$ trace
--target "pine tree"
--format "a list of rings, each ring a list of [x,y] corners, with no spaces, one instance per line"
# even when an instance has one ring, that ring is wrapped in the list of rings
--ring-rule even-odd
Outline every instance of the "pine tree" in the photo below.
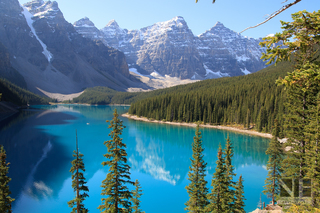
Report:
[[[312,109],[315,105],[316,96],[320,91],[320,84],[319,80],[320,72],[318,54],[320,39],[319,34],[320,18],[320,11],[316,11],[312,13],[305,11],[301,11],[292,14],[293,22],[282,22],[282,29],[284,29],[283,33],[278,33],[272,38],[267,37],[261,45],[267,47],[267,51],[263,54],[262,58],[269,61],[268,63],[283,61],[294,59],[296,61],[295,66],[295,70],[283,79],[281,77],[277,82],[279,84],[284,85],[287,90],[287,106],[288,112],[286,116],[287,127],[286,130],[286,135],[289,139],[286,145],[290,147],[286,157],[283,162],[284,167],[284,175],[288,177],[299,179],[299,198],[302,199],[303,195],[303,178],[305,178],[309,169],[310,156],[307,154],[313,149],[312,138],[312,130],[308,128],[314,119]],[[275,42],[280,45],[274,46]]]
[[[136,180],[134,186],[135,184],[135,190],[132,191],[132,196],[131,200],[133,204],[132,209],[133,211],[131,212],[138,213],[144,213],[140,208],[140,197],[143,195],[142,192],[140,184],[138,180]]]
[[[194,141],[192,144],[192,148],[193,154],[191,159],[191,166],[189,167],[188,180],[191,181],[186,187],[187,191],[189,195],[189,200],[185,203],[186,207],[185,210],[189,212],[197,213],[204,212],[205,208],[208,204],[207,197],[208,190],[206,186],[207,182],[205,179],[206,166],[207,164],[203,159],[203,154],[204,148],[202,148],[201,132],[199,130],[199,122],[197,125],[196,132],[194,137]]]
[[[79,152],[78,144],[77,133],[76,131],[76,151],[75,149],[73,156],[75,159],[71,162],[72,166],[70,170],[72,174],[72,187],[76,193],[76,197],[72,200],[68,202],[69,207],[73,209],[72,210],[71,213],[84,213],[88,212],[88,209],[84,208],[84,206],[83,202],[85,198],[89,196],[86,192],[90,191],[89,190],[87,186],[84,185],[87,183],[85,178],[82,172],[81,171],[85,172],[85,167],[83,161],[83,156],[84,155]],[[83,193],[80,192],[83,191]]]
[[[7,175],[8,174],[9,166],[10,163],[7,163],[6,160],[6,151],[5,151],[3,146],[1,146],[0,155],[0,206],[1,212],[6,213],[10,213],[12,212],[11,207],[11,203],[16,199],[11,198],[10,196],[11,192],[9,189],[9,185],[8,185],[11,180]]]
[[[244,196],[243,181],[242,175],[240,175],[240,176],[235,188],[236,188],[235,195],[234,212],[245,213],[244,206],[245,206],[244,201],[245,200],[246,200]]]
[[[275,195],[280,193],[280,182],[282,170],[281,166],[283,158],[283,154],[284,155],[282,146],[278,140],[279,135],[279,131],[278,120],[274,120],[275,126],[273,130],[273,137],[269,144],[269,146],[267,150],[266,149],[266,153],[269,157],[269,159],[267,165],[268,174],[266,179],[263,193],[268,195],[268,196],[272,198],[272,205],[276,204],[275,203]]]
[[[216,162],[216,167],[215,172],[213,176],[211,184],[212,188],[211,189],[211,193],[208,194],[208,199],[210,203],[207,205],[206,212],[230,212],[230,209],[228,205],[228,201],[229,201],[226,195],[228,192],[228,186],[226,178],[226,171],[225,162],[223,158],[223,154],[222,150],[221,145],[219,145],[218,154],[218,159]]]
[[[250,129],[250,123],[251,119],[250,114],[250,110],[248,107],[246,117],[246,124],[245,128]]]
[[[233,189],[235,186],[235,181],[234,183],[233,178],[236,174],[234,172],[234,168],[232,165],[232,158],[234,154],[233,151],[232,143],[231,142],[229,136],[227,137],[226,146],[224,151],[225,157],[225,161],[226,173],[225,171],[226,185],[228,190],[225,195],[228,200],[228,203],[229,209],[232,213],[233,211],[233,206],[234,202],[235,190]]]
[[[114,116],[110,123],[109,127],[111,130],[110,134],[111,140],[105,141],[104,144],[108,148],[108,153],[103,156],[107,158],[107,161],[102,162],[102,166],[109,166],[109,171],[106,177],[102,182],[102,191],[101,195],[107,196],[107,198],[102,198],[102,204],[98,208],[101,212],[108,213],[116,213],[129,212],[131,207],[130,198],[131,200],[132,195],[128,188],[125,184],[134,184],[130,179],[130,173],[129,171],[130,167],[127,163],[127,154],[125,150],[126,144],[122,142],[122,138],[120,138],[124,127],[122,121],[118,118],[118,114],[116,108],[113,115]]]
[[[320,93],[318,93],[316,101],[318,103],[310,110],[312,111],[312,115],[314,118],[310,123],[307,128],[309,131],[311,137],[310,138],[311,148],[309,152],[307,154],[309,159],[308,164],[309,169],[308,170],[307,177],[311,179],[312,180],[311,191],[312,202],[312,206],[315,207],[319,208],[320,206],[320,151],[320,117]]]

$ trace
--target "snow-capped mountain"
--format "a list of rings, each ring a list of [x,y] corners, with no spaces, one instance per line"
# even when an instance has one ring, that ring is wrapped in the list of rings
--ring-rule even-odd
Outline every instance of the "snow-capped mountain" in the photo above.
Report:
[[[216,78],[228,76],[232,76],[245,75],[260,70],[266,66],[260,59],[260,54],[266,50],[259,46],[260,39],[247,38],[227,28],[219,22],[209,30],[198,36],[194,36],[192,32],[183,18],[179,16],[165,22],[160,22],[148,27],[143,28],[139,30],[129,30],[120,28],[114,19],[98,32],[94,31],[84,33],[77,31],[84,36],[91,39],[98,38],[105,44],[124,52],[126,56],[129,67],[135,68],[140,74],[149,74],[155,71],[162,75],[169,75],[172,77],[178,77],[182,79],[199,79]],[[75,25],[79,25],[77,21]],[[101,32],[103,37],[101,39]]]
[[[189,79],[200,80],[205,79],[248,74],[261,69],[266,65],[259,59],[261,52],[266,51],[258,45],[260,40],[246,38],[218,23],[213,28],[198,36],[194,35],[183,18],[178,16],[168,21],[156,23],[150,26],[137,30],[122,29],[115,20],[110,21],[101,31],[87,18],[81,19],[72,25],[65,20],[62,12],[55,1],[33,0],[21,6],[17,0],[0,0],[0,53],[5,56],[0,59],[0,64],[4,64],[8,68],[0,67],[0,76],[9,80],[36,93],[68,93],[79,92],[88,87],[99,86],[105,86],[118,90],[133,90],[158,88],[181,83],[189,83]],[[179,81],[183,79],[188,81]]]
[[[66,93],[81,92],[85,87],[102,86],[106,86],[118,90],[125,90],[130,87],[143,87],[145,86],[130,74],[124,54],[116,49],[106,46],[100,41],[93,41],[84,37],[76,31],[74,26],[66,21],[56,2],[52,1],[34,0],[23,5],[19,4],[18,0],[0,0],[0,42],[4,46],[3,50],[7,53],[11,65],[18,72],[8,73],[9,71],[0,68],[0,75],[7,78],[12,81],[17,78],[21,79],[16,83],[21,86],[26,87],[33,92],[40,93],[42,91],[54,93]],[[80,26],[90,25],[90,23],[84,22]],[[86,33],[83,29],[82,33]],[[100,32],[98,29],[96,33]]]
[[[103,36],[101,32],[95,27],[94,23],[90,21],[87,17],[84,18],[74,23],[74,28],[75,26],[76,31],[88,38],[92,39],[93,40],[99,40],[103,39]]]
[[[262,69],[265,67],[265,63],[260,59],[261,53],[265,51],[265,48],[259,47],[259,42],[263,41],[260,39],[247,38],[227,28],[221,23],[217,21],[216,25],[209,30],[202,34],[197,37],[197,48],[200,54],[205,66],[214,73],[218,73],[222,76],[228,74],[231,76],[235,76],[252,73]]]

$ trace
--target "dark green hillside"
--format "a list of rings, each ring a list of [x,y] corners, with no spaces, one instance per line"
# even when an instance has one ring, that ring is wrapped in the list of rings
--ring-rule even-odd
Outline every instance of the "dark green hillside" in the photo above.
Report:
[[[281,63],[276,66],[272,66],[251,75],[201,81],[193,84],[183,85],[162,90],[157,92],[158,94],[153,93],[145,94],[148,98],[134,102],[130,108],[129,113],[158,120],[177,121],[190,122],[201,121],[204,123],[231,125],[240,124],[247,128],[254,125],[258,131],[270,132],[273,124],[273,120],[284,113],[284,105],[285,94],[282,87],[276,85],[275,82],[279,77],[284,77],[287,73],[292,71],[292,66],[288,63]]]
[[[48,104],[51,99],[42,97],[34,94],[11,83],[7,80],[3,79],[0,79],[0,93],[2,93],[1,101],[5,101],[13,103],[19,106],[30,104]]]
[[[240,124],[247,128],[249,127],[249,123],[259,131],[263,131],[270,132],[273,121],[279,114],[283,114],[284,108],[283,104],[285,96],[283,89],[275,84],[276,79],[286,76],[288,72],[292,72],[292,65],[289,63],[280,63],[276,66],[271,66],[256,73],[244,76],[205,80],[191,84],[177,86],[169,88],[145,92],[136,93],[120,92],[104,87],[98,87],[87,89],[82,95],[72,101],[76,103],[103,104],[132,104],[128,113],[160,120],[191,122],[200,121],[207,123],[229,125]]]

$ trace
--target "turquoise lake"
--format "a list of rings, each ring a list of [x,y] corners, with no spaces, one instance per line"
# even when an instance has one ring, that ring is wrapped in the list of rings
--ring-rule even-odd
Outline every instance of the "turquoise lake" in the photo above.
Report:
[[[103,145],[104,141],[109,140],[109,132],[107,120],[112,119],[114,109],[117,108],[119,114],[128,112],[129,106],[96,106],[74,105],[58,105],[54,106],[35,106],[16,115],[1,124],[0,141],[7,151],[7,160],[10,164],[9,175],[12,179],[10,183],[11,196],[16,199],[13,203],[13,213],[66,213],[71,211],[67,204],[75,196],[71,184],[71,175],[70,171],[73,151],[75,149],[76,135],[77,131],[80,152],[84,155],[84,161],[86,170],[84,174],[89,188],[89,197],[85,200],[85,205],[91,213],[99,213],[98,207],[101,203],[101,183],[105,178],[109,168],[100,165],[106,159],[102,156],[107,152],[107,148]],[[191,146],[195,132],[195,128],[142,122],[120,117],[126,127],[123,132],[122,138],[127,145],[128,160],[132,181],[139,179],[143,192],[141,199],[141,209],[147,213],[183,213],[188,196],[185,187],[189,182],[187,178],[192,154]],[[233,163],[236,175],[235,182],[242,173],[244,180],[246,212],[256,210],[267,174],[266,165],[268,158],[265,152],[269,143],[268,139],[215,129],[201,128],[203,145],[205,149],[204,158],[207,163],[207,174],[206,179],[210,188],[212,176],[215,170],[219,143],[224,147],[228,134],[233,144],[234,150]],[[262,201],[268,203],[269,199],[262,194]]]

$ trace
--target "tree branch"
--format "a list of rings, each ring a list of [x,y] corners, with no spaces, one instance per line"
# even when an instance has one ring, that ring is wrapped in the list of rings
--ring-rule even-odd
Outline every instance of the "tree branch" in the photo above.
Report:
[[[281,13],[282,12],[294,5],[303,0],[295,0],[295,1],[282,7],[282,8],[272,14],[264,21],[254,26],[249,27],[240,32],[241,33],[242,33],[247,30],[253,28],[255,28],[265,23]],[[287,0],[284,2],[289,1]]]

